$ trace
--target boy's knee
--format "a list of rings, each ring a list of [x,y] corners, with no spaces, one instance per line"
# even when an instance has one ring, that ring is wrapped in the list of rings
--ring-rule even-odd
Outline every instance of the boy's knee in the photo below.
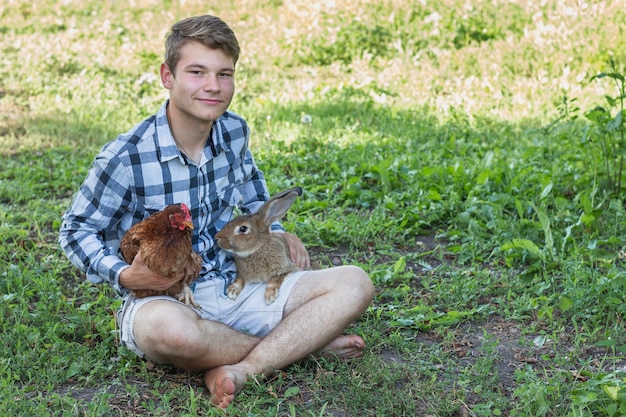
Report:
[[[362,299],[370,302],[373,297],[375,290],[373,283],[368,274],[360,267],[349,265],[351,266],[345,266],[346,270],[344,270],[346,279],[345,282],[348,286],[351,292],[352,293]]]
[[[142,315],[138,314],[135,319],[134,330],[134,337],[137,344],[140,348],[150,356],[159,355],[166,355],[172,353],[183,354],[195,345],[195,340],[199,334],[197,320],[190,319],[186,316],[180,317],[170,314],[165,311],[147,311]]]

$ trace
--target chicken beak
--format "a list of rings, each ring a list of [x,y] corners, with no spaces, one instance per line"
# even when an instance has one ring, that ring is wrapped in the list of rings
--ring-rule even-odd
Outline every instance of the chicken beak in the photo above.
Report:
[[[181,223],[187,228],[193,230],[194,228],[193,222],[189,220],[187,220]]]

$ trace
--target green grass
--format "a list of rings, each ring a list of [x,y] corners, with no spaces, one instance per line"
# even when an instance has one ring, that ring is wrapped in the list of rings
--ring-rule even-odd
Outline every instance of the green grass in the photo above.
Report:
[[[363,335],[369,347],[363,358],[346,363],[329,359],[307,359],[264,381],[251,381],[228,411],[212,409],[200,375],[148,364],[117,345],[114,314],[119,302],[110,288],[92,285],[66,260],[55,241],[61,217],[100,146],[156,110],[166,95],[157,78],[165,31],[176,19],[208,11],[202,2],[40,2],[13,1],[0,8],[0,261],[0,415],[47,415],[414,416],[626,416],[626,302],[624,177],[620,167],[624,154],[623,83],[626,67],[625,12],[620,2],[456,2],[355,1],[332,3],[239,0],[209,9],[234,26],[243,48],[237,76],[238,90],[232,108],[247,118],[253,130],[251,146],[273,192],[298,184],[306,190],[287,215],[284,226],[298,234],[321,265],[352,263],[367,269],[378,290],[370,309],[348,330]],[[591,79],[601,71],[613,75]]]

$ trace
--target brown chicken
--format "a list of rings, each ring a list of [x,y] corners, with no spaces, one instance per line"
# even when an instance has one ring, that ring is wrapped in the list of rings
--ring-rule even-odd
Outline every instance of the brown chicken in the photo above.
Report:
[[[144,263],[152,271],[177,282],[166,290],[162,291],[145,289],[132,291],[138,298],[156,295],[170,295],[187,304],[199,308],[194,300],[189,284],[198,277],[202,263],[201,257],[193,251],[191,241],[193,225],[188,207],[184,204],[168,205],[163,211],[152,214],[147,218],[131,227],[124,236],[120,245],[120,252],[125,261],[130,264],[139,252]]]

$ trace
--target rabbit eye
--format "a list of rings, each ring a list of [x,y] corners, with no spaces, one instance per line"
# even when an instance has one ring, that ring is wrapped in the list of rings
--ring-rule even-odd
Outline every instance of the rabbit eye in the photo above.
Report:
[[[241,234],[245,234],[247,233],[249,228],[248,227],[248,226],[243,225],[239,227],[238,232]]]

